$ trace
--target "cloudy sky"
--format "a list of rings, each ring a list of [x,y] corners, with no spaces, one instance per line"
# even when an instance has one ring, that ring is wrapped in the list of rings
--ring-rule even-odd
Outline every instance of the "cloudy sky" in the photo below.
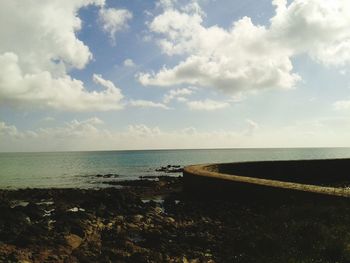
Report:
[[[26,0],[3,0],[0,5],[0,151],[110,150],[127,149],[254,147],[307,147],[350,146],[350,2],[346,0],[210,0]]]

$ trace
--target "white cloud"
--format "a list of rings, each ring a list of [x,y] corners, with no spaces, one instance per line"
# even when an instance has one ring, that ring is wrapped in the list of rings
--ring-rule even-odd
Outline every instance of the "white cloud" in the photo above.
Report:
[[[135,67],[136,66],[133,60],[131,59],[126,59],[125,61],[124,59],[123,65],[126,67]]]
[[[157,149],[205,148],[256,147],[322,147],[349,146],[349,138],[348,131],[350,127],[349,118],[321,119],[310,122],[291,123],[287,126],[278,128],[274,127],[266,128],[261,127],[253,121],[247,120],[243,128],[236,130],[220,130],[204,131],[191,127],[166,130],[156,126],[152,127],[144,124],[133,124],[119,131],[105,129],[102,121],[96,117],[85,120],[74,120],[52,128],[41,128],[34,131],[26,130],[20,130],[13,126],[0,121],[0,151],[29,151],[104,150],[129,149]]]
[[[17,136],[18,134],[17,128],[15,126],[11,125],[7,125],[6,123],[2,122],[0,122],[0,135],[5,136],[3,135],[13,136]]]
[[[275,3],[279,2],[276,14],[271,20],[271,29],[270,27],[271,38],[277,41],[282,45],[292,50],[294,54],[305,53],[309,54],[314,60],[330,66],[342,66],[350,63],[350,3],[346,0],[337,0],[333,1],[325,0],[295,0],[287,7],[287,1],[275,1]]]
[[[51,122],[55,121],[55,118],[50,116],[49,116],[42,118],[41,121],[44,122]]]
[[[58,141],[67,139],[68,140],[83,139],[87,139],[95,137],[97,135],[105,135],[105,130],[100,130],[98,126],[102,125],[104,122],[98,118],[94,117],[81,121],[77,120],[73,120],[69,122],[66,122],[63,126],[59,126],[50,128],[41,128],[33,132],[31,132],[36,134],[35,138],[46,140],[50,138],[52,139],[53,143]],[[24,135],[27,132],[17,132],[23,136],[20,136],[24,139],[29,136]]]
[[[178,97],[175,99],[179,102],[186,102],[189,100],[185,97]]]
[[[173,5],[168,7],[164,5],[165,11],[154,18],[149,25],[150,31],[159,36],[158,43],[164,53],[170,56],[177,55],[186,57],[175,66],[170,68],[165,66],[156,73],[139,73],[139,81],[144,85],[168,86],[184,84],[197,85],[203,87],[213,87],[232,94],[272,88],[288,89],[295,87],[300,79],[299,75],[293,71],[292,58],[299,54],[308,54],[311,58],[328,66],[343,66],[350,63],[350,3],[346,0],[331,1],[327,0],[295,0],[288,6],[286,0],[274,0],[273,3],[276,7],[276,15],[271,18],[269,26],[254,25],[248,16],[232,23],[232,26],[227,29],[217,26],[204,27],[203,22],[203,15],[199,12],[189,12],[184,9],[176,9]]]
[[[151,137],[158,136],[162,133],[159,127],[148,127],[147,125],[141,124],[138,124],[134,125],[129,125],[128,128],[128,132],[129,132],[131,136],[142,137],[142,138],[147,137]]]
[[[110,38],[115,42],[116,33],[126,28],[127,26],[127,22],[133,17],[132,13],[128,10],[124,9],[106,8],[101,8],[99,12],[99,17],[101,24],[102,27],[105,32],[109,34]]]
[[[0,102],[22,106],[31,106],[44,108],[47,107],[59,110],[84,111],[92,111],[96,110],[100,111],[121,109],[119,102],[122,97],[120,90],[116,88],[104,86],[106,89],[100,92],[95,91],[89,92],[85,89],[83,82],[72,78],[68,75],[62,75],[61,77],[55,78],[52,73],[45,71],[26,75],[20,67],[19,58],[16,54],[10,53],[6,53],[0,56],[0,66],[3,70],[0,73]]]
[[[350,109],[350,100],[339,100],[341,101],[336,101],[333,105],[335,110],[346,110]]]
[[[192,127],[181,129],[167,131],[163,130],[156,126],[152,127],[142,124],[136,124],[130,125],[122,131],[112,131],[101,128],[101,121],[96,118],[93,118],[81,121],[74,120],[63,125],[52,128],[39,129],[33,132],[23,131],[19,131],[14,127],[0,122],[0,147],[1,151],[41,151],[64,150],[107,150],[124,149],[187,148],[195,148],[226,147],[230,145],[239,145],[241,142],[240,137],[245,138],[244,132],[218,131],[208,132],[198,131]],[[6,126],[7,134],[2,133],[3,126]],[[16,132],[8,132],[8,130],[13,130]],[[35,134],[36,136],[29,135],[31,133]],[[21,133],[21,136],[16,135]]]
[[[247,126],[246,135],[251,136],[252,136],[257,129],[259,129],[259,125],[254,121],[249,119],[246,119],[246,123],[248,127]]]
[[[89,119],[81,121],[76,120],[66,123],[65,127],[59,128],[41,130],[47,132],[54,134],[53,135],[53,136],[61,138],[68,137],[78,137],[82,136],[88,138],[91,134],[99,132],[98,128],[96,126],[103,124],[103,121],[98,118],[94,117]]]
[[[104,0],[83,0],[61,1],[57,0],[49,1],[26,1],[15,0],[11,1],[2,1],[0,5],[0,33],[1,37],[0,46],[0,103],[20,107],[26,107],[53,108],[58,110],[81,111],[95,111],[114,110],[122,108],[118,105],[120,98],[119,90],[108,88],[102,91],[88,91],[82,81],[72,78],[68,73],[72,68],[83,69],[93,57],[88,47],[76,37],[76,33],[81,27],[81,21],[78,16],[79,9],[89,5],[104,6]]]
[[[187,13],[190,13],[199,14],[203,16],[205,16],[206,15],[199,5],[198,0],[193,0],[188,3],[188,4],[181,7],[181,10]]]
[[[185,96],[188,96],[194,93],[194,91],[188,88],[181,88],[179,89],[170,90],[166,95],[165,94],[163,99],[164,103],[168,103],[174,99],[176,98],[182,100],[182,102],[185,98]]]
[[[93,74],[93,80],[95,83],[100,85],[104,87],[111,93],[116,93],[118,97],[119,96],[118,100],[122,98],[123,97],[121,93],[119,88],[116,87],[112,81],[104,79],[100,74]]]
[[[158,103],[146,100],[131,100],[129,103],[130,106],[144,108],[157,108],[168,109],[170,108],[161,103]]]
[[[165,67],[155,74],[146,73],[138,75],[140,82],[145,85],[169,86],[173,85],[186,84],[208,87],[214,87],[228,93],[233,93],[270,88],[293,88],[301,77],[292,72],[293,68],[289,55],[289,50],[282,49],[268,39],[268,30],[262,26],[255,26],[248,16],[234,23],[230,29],[226,30],[217,26],[207,27],[202,26],[203,18],[198,13],[190,14],[181,12],[177,10],[168,10],[155,18],[150,25],[150,30],[163,36],[158,42],[163,51],[169,55],[181,54],[187,57],[173,68]]]
[[[188,107],[192,110],[201,110],[210,111],[217,110],[229,107],[230,104],[226,102],[216,101],[208,99],[200,101],[188,101],[186,102]]]
[[[8,150],[11,150],[11,140],[15,140],[18,141],[18,140],[38,138],[38,134],[36,132],[28,130],[23,132],[18,130],[17,127],[16,127],[12,125],[8,125],[4,122],[1,122],[0,120],[0,138],[5,138],[4,143],[6,143],[9,145]],[[1,142],[0,145],[1,147]]]
[[[157,6],[164,9],[173,8],[177,1],[178,0],[160,0],[157,2]]]
[[[161,10],[179,9],[182,11],[189,13],[197,13],[203,15],[205,15],[200,6],[198,2],[200,1],[198,0],[184,0],[186,1],[180,0],[159,0],[156,5],[156,7],[163,9]]]

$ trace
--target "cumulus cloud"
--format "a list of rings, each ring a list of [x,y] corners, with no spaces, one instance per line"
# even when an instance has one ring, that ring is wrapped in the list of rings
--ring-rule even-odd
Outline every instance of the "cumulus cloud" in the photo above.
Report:
[[[94,117],[81,121],[77,120],[73,120],[67,123],[62,127],[61,127],[42,129],[39,130],[39,134],[43,134],[51,136],[58,138],[77,138],[81,137],[88,138],[93,135],[102,132],[96,127],[99,125],[103,124],[103,121],[98,118]]]
[[[123,97],[119,88],[116,87],[112,81],[104,79],[100,74],[93,74],[93,80],[95,83],[100,85],[107,89],[110,93],[116,93],[116,94],[119,98],[117,99],[121,99]]]
[[[0,135],[5,136],[3,135],[13,136],[17,136],[19,134],[16,127],[12,125],[8,125],[4,122],[0,122]]]
[[[188,97],[194,93],[197,88],[195,87],[191,87],[187,88],[180,88],[171,90],[166,94],[165,94],[163,98],[163,102],[166,104],[170,103],[172,100],[176,100],[185,104],[190,110],[201,111],[213,111],[222,109],[226,108],[230,106],[230,103],[225,101],[218,101],[209,99],[201,100],[190,100]]]
[[[2,1],[0,5],[0,33],[2,41],[0,43],[0,103],[21,107],[26,106],[30,107],[53,108],[59,110],[82,111],[95,111],[114,110],[122,108],[118,105],[120,98],[120,92],[116,89],[107,88],[102,91],[88,91],[82,81],[73,78],[67,73],[72,69],[83,69],[89,62],[93,56],[88,47],[77,38],[76,34],[81,28],[81,21],[77,14],[80,8],[90,5],[95,5],[103,8],[104,0],[41,1],[25,1],[15,0],[13,1]]]
[[[231,27],[226,29],[216,25],[207,27],[203,25],[204,15],[198,11],[188,11],[184,8],[176,8],[173,2],[163,1],[164,11],[150,22],[149,27],[150,31],[159,36],[158,44],[163,52],[169,56],[180,55],[185,58],[173,67],[164,67],[155,73],[139,73],[139,81],[144,85],[168,86],[186,84],[217,88],[226,93],[232,94],[273,88],[288,89],[295,87],[301,78],[297,73],[293,72],[292,57],[301,54],[307,54],[317,62],[330,66],[343,66],[350,63],[350,3],[346,0],[331,1],[327,0],[295,0],[288,5],[287,0],[272,0],[276,8],[276,13],[271,19],[268,26],[255,25],[249,17],[245,17],[233,22]]]
[[[163,99],[164,103],[168,103],[174,99],[179,98],[180,100],[180,101],[185,99],[186,101],[185,97],[190,95],[194,93],[195,92],[191,89],[187,88],[181,88],[179,89],[170,90],[166,95],[165,94]]]
[[[117,131],[105,129],[102,121],[96,117],[84,120],[74,120],[55,127],[38,129],[33,131],[27,130],[20,130],[14,126],[0,121],[0,151],[29,151],[104,150],[129,149],[175,149],[192,148],[266,147],[321,147],[349,146],[348,131],[350,123],[348,118],[322,119],[309,122],[292,123],[287,126],[276,129],[276,127],[264,128],[253,121],[247,120],[241,129],[233,130],[219,130],[205,131],[190,127],[166,130],[156,126],[151,126],[144,124],[133,124]]]
[[[43,118],[39,121],[44,122],[54,122],[55,120],[55,118],[50,116],[48,116]]]
[[[8,150],[12,150],[11,147],[11,140],[17,140],[15,141],[26,139],[34,139],[38,138],[38,134],[36,132],[28,130],[23,132],[18,130],[16,126],[12,125],[9,125],[4,122],[0,121],[0,138],[5,138],[4,142],[5,142],[9,145]],[[1,147],[1,143],[0,145]]]
[[[288,6],[286,1],[273,1],[277,7],[276,14],[271,20],[271,26],[270,30],[272,39],[280,42],[280,44],[292,50],[294,54],[305,53],[309,54],[311,58],[328,66],[342,66],[350,63],[350,5],[349,1],[343,0],[330,1],[326,0],[295,0]]]
[[[276,87],[283,88],[293,88],[301,77],[292,72],[293,68],[289,55],[289,50],[281,48],[271,42],[268,37],[268,29],[262,26],[255,26],[247,16],[236,22],[227,30],[217,26],[207,27],[203,26],[203,17],[197,13],[189,14],[172,8],[154,18],[149,27],[151,31],[163,36],[158,43],[165,54],[170,55],[183,54],[187,57],[173,68],[165,67],[155,74],[146,73],[140,74],[139,79],[143,85],[152,85],[165,86],[187,84],[209,87],[215,87],[229,93]]]
[[[0,133],[0,138],[2,136],[7,139],[9,145],[19,143],[26,145],[26,140],[28,140],[32,148],[23,150],[65,150],[59,145],[63,145],[68,150],[72,150],[76,146],[75,142],[84,141],[87,145],[90,140],[94,140],[98,137],[100,140],[104,136],[108,136],[108,132],[98,127],[103,124],[103,121],[98,118],[94,117],[84,120],[72,120],[63,124],[65,125],[48,128],[40,128],[34,131],[19,131],[13,126],[16,131],[16,135],[5,135]],[[9,147],[10,150],[15,150],[17,145],[12,145],[15,147]],[[73,148],[69,148],[71,144]],[[59,149],[55,147],[59,146]]]
[[[102,27],[105,32],[108,33],[113,42],[114,43],[115,43],[116,33],[126,28],[127,26],[127,22],[133,17],[132,13],[128,10],[124,9],[106,8],[101,8],[99,12],[99,17],[101,24]]]
[[[155,108],[168,109],[170,108],[161,103],[158,103],[146,100],[131,100],[129,103],[130,106],[144,108]]]
[[[128,133],[133,136],[144,138],[145,137],[152,137],[160,135],[162,133],[159,127],[148,127],[147,125],[143,124],[137,124],[133,125],[129,125],[128,128]]]
[[[0,147],[1,151],[29,151],[76,150],[106,150],[124,149],[185,148],[198,148],[225,147],[235,145],[239,145],[241,142],[240,138],[245,138],[243,131],[217,131],[207,132],[199,131],[192,127],[167,131],[155,126],[154,127],[143,124],[136,124],[130,125],[119,131],[105,130],[102,126],[103,122],[97,118],[93,118],[85,120],[73,120],[62,125],[50,128],[41,128],[33,132],[25,131],[18,131],[16,127],[0,122]],[[29,134],[35,134],[35,136]]]
[[[230,104],[226,102],[210,100],[211,99],[205,99],[207,100],[192,101],[188,101],[186,102],[189,109],[194,110],[201,110],[210,111],[217,110],[229,107]]]
[[[341,101],[336,101],[333,105],[335,110],[346,110],[350,109],[350,100],[339,100]]]
[[[248,127],[247,127],[246,131],[246,135],[251,136],[252,136],[257,129],[259,129],[259,125],[254,121],[250,119],[246,119],[246,123]]]
[[[135,67],[136,66],[133,60],[131,59],[126,59],[125,61],[124,59],[123,65],[126,67]]]
[[[159,0],[156,5],[161,8],[165,8],[165,9],[169,8],[173,8],[177,1],[178,0]]]

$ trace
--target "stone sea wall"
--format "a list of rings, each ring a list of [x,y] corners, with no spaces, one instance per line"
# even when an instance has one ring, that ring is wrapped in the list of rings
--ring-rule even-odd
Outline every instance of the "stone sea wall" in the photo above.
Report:
[[[248,162],[213,164],[196,165],[185,167],[184,172],[184,178],[186,193],[205,196],[225,194],[238,198],[243,196],[246,199],[257,199],[261,200],[270,199],[276,199],[280,198],[285,199],[291,196],[295,196],[308,198],[317,196],[322,198],[337,197],[350,197],[350,168],[350,159],[329,159],[325,160],[304,160],[282,161],[270,161]]]

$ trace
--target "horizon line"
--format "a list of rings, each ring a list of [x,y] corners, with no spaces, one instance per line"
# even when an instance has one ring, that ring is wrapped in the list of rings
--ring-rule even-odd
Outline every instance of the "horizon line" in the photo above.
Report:
[[[205,148],[166,148],[144,149],[130,149],[108,150],[68,150],[46,151],[0,151],[0,154],[9,153],[65,153],[72,152],[70,153],[89,152],[122,152],[143,151],[173,151],[196,150],[247,150],[251,149],[252,150],[275,149],[330,149],[332,148],[337,149],[341,149],[350,148],[349,146],[314,146],[310,147],[300,146],[296,146],[294,147],[239,147]]]

